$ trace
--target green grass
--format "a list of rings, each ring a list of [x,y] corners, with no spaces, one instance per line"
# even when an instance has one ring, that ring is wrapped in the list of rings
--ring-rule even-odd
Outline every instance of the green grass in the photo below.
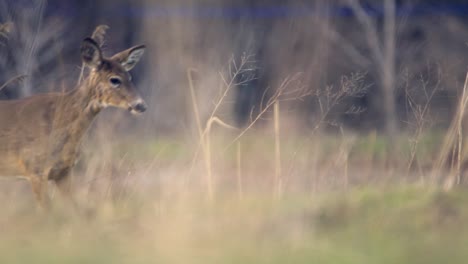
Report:
[[[33,214],[11,215],[2,222],[2,235],[0,239],[0,263],[347,263],[351,264],[380,263],[466,263],[468,236],[466,225],[468,221],[468,194],[462,190],[446,193],[434,190],[406,187],[383,190],[361,189],[342,194],[331,194],[319,196],[290,195],[279,200],[260,196],[247,196],[242,200],[228,196],[219,197],[213,204],[206,203],[203,199],[194,197],[177,200],[152,200],[148,197],[132,202],[130,207],[108,202],[97,205],[95,215],[87,220],[74,220],[58,211],[47,217]]]
[[[387,193],[380,193],[376,191],[369,191],[350,196],[346,199],[340,199],[333,204],[323,208],[318,226],[321,235],[329,238],[337,249],[341,249],[360,261],[346,263],[440,263],[448,260],[452,263],[465,263],[468,256],[464,246],[468,241],[468,231],[462,224],[467,220],[468,214],[465,205],[468,201],[468,195],[462,192],[446,193],[434,191],[420,191],[408,189],[394,191]]]
[[[384,164],[391,158],[391,149],[395,150],[393,160],[406,168],[411,155],[413,139],[415,139],[413,135],[403,134],[392,145],[385,136],[373,133],[366,135],[357,135],[353,141],[347,136],[350,161],[360,164],[364,162],[371,162],[375,164]],[[177,160],[191,160],[197,145],[166,137],[142,141],[131,140],[127,142],[124,141],[115,148],[117,154],[126,153],[135,160],[146,160],[155,157],[166,162]],[[310,155],[311,150],[320,153],[320,157],[328,159],[335,156],[343,144],[343,138],[334,134],[322,133],[308,136],[285,136],[282,140],[281,150],[284,157],[293,156],[301,157]],[[255,158],[260,159],[259,154],[272,161],[270,154],[274,153],[274,134],[267,134],[260,136],[253,132],[244,136],[241,141],[243,156],[247,159]],[[439,153],[444,134],[435,130],[428,133],[424,133],[418,139],[415,150],[415,159],[426,165],[430,165]],[[212,147],[217,155],[221,155],[227,162],[235,163],[236,153],[236,144],[228,145],[233,138],[225,136],[214,135],[212,139]]]

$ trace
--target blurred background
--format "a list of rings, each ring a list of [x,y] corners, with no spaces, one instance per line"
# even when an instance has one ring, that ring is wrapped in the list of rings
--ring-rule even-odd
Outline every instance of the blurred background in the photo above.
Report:
[[[226,1],[136,1],[118,0],[110,2],[102,1],[1,1],[1,21],[14,21],[18,28],[6,39],[2,39],[0,83],[4,83],[15,75],[28,75],[24,82],[13,84],[2,90],[1,97],[8,99],[21,97],[47,90],[56,90],[61,86],[71,87],[76,79],[79,63],[78,48],[82,38],[91,34],[98,24],[107,24],[111,27],[106,44],[108,55],[138,42],[148,44],[148,52],[144,61],[133,73],[137,78],[139,87],[151,103],[149,126],[160,133],[184,132],[193,117],[187,107],[187,69],[195,69],[196,87],[202,117],[210,111],[209,106],[219,89],[216,84],[220,71],[227,74],[231,62],[240,62],[242,56],[249,55],[250,76],[237,76],[237,83],[243,78],[242,85],[235,85],[226,100],[223,114],[237,126],[244,126],[249,123],[249,114],[261,108],[262,98],[271,96],[286,78],[296,76],[297,83],[287,89],[295,89],[301,86],[300,100],[288,102],[284,110],[304,131],[315,126],[320,114],[319,97],[327,87],[339,87],[344,76],[360,74],[366,90],[345,95],[330,110],[329,117],[342,126],[359,131],[378,130],[392,133],[407,128],[413,117],[408,101],[421,104],[434,92],[428,111],[437,127],[448,127],[456,107],[456,99],[462,89],[465,74],[468,4],[464,1],[391,1],[392,10],[385,10],[386,1]],[[391,12],[394,17],[386,20],[386,12]]]
[[[465,169],[467,165],[465,107],[468,102],[467,84],[468,46],[468,1],[462,0],[68,0],[0,0],[0,100],[10,100],[50,91],[64,91],[75,87],[80,71],[79,43],[103,23],[110,27],[105,36],[104,54],[108,56],[137,44],[147,44],[145,56],[132,71],[134,82],[150,107],[144,115],[136,117],[115,108],[101,113],[83,142],[83,158],[75,169],[76,195],[84,207],[94,208],[93,226],[88,234],[81,223],[74,225],[57,220],[45,223],[46,234],[61,238],[51,244],[63,249],[66,244],[86,249],[88,259],[113,259],[123,247],[127,262],[141,250],[142,263],[155,255],[170,263],[309,263],[313,260],[323,263],[438,263],[450,259],[455,263],[465,263],[468,234],[464,224],[468,219]],[[8,227],[18,223],[25,236],[38,225],[26,212],[32,207],[27,184],[1,182],[2,198],[6,205],[0,229],[16,236]],[[5,253],[5,261],[16,259],[8,242],[0,239],[0,251]],[[83,254],[70,248],[64,249],[65,259]],[[48,260],[50,256],[32,250],[28,254]],[[37,240],[33,247],[51,252]],[[59,232],[53,227],[59,222]]]

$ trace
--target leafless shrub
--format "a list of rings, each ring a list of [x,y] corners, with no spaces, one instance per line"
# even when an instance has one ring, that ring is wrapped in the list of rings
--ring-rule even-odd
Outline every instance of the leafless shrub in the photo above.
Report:
[[[418,80],[418,85],[416,85],[416,89],[411,89],[410,85],[408,82],[409,77],[406,78],[407,82],[405,88],[405,93],[406,95],[409,120],[407,122],[410,129],[411,135],[408,140],[410,144],[410,155],[407,168],[409,174],[412,168],[416,165],[421,180],[424,181],[424,173],[416,156],[422,135],[431,128],[434,123],[431,117],[431,106],[434,96],[440,89],[441,73],[439,69],[438,73],[437,82],[429,87],[429,80],[420,73]]]
[[[342,76],[339,86],[329,85],[322,89],[318,89],[313,95],[319,106],[319,116],[313,127],[313,131],[315,131],[321,127],[324,123],[337,125],[335,120],[330,119],[330,114],[336,106],[342,104],[344,99],[355,97],[363,97],[367,92],[371,85],[365,82],[365,73],[357,73],[353,73],[348,76]],[[359,106],[351,105],[344,112],[348,114],[360,114],[367,110]]]

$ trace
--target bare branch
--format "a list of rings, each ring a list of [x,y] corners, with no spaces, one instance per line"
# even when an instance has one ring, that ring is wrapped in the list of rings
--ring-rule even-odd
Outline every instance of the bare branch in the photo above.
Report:
[[[374,21],[373,22],[371,18],[366,12],[358,0],[347,0],[355,14],[358,21],[364,29],[368,44],[369,48],[371,49],[371,53],[374,58],[378,63],[383,64],[384,60],[383,54],[381,48],[379,41],[378,34]]]
[[[360,66],[363,67],[368,67],[371,63],[372,62],[353,45],[348,42],[350,41],[345,40],[337,31],[332,29],[333,28],[329,28],[326,32],[326,34],[328,34],[329,39],[338,44],[342,47],[344,52],[356,63]]]
[[[20,75],[16,76],[12,78],[6,82],[1,86],[0,87],[0,91],[1,91],[8,86],[14,83],[20,82],[24,81],[27,76],[28,75]]]

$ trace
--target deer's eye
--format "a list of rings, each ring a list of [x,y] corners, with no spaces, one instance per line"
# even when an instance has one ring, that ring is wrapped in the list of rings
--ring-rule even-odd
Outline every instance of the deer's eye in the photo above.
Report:
[[[116,77],[111,77],[109,80],[112,86],[116,88],[120,86],[122,84],[122,80],[120,78]]]

